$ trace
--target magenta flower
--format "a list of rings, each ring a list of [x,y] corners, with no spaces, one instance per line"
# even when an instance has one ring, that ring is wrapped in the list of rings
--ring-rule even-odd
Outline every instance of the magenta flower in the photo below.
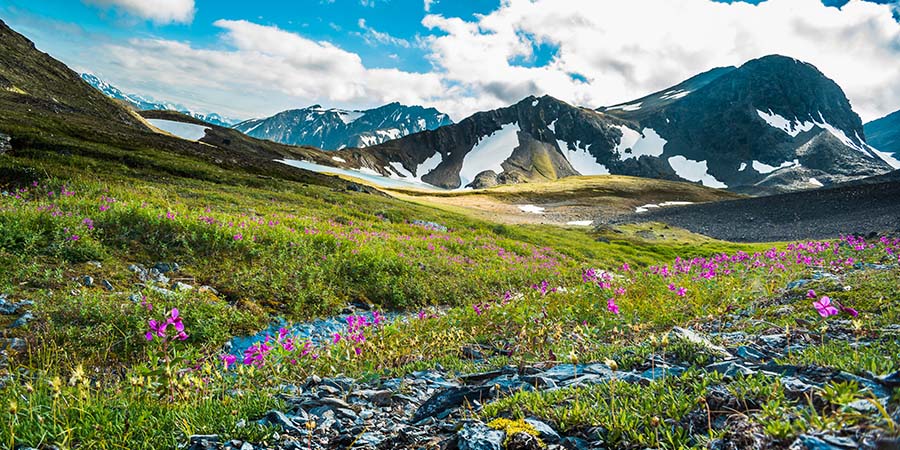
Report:
[[[616,304],[615,302],[615,298],[609,298],[607,301],[607,307],[608,311],[614,313],[612,314],[618,315],[619,313],[619,308]]]
[[[807,293],[807,298],[813,299],[816,298],[817,294],[816,295],[815,291],[810,289]]]
[[[236,363],[237,359],[237,357],[233,355],[229,354],[225,354],[220,356],[220,358],[225,364],[226,368],[227,368]]]
[[[339,333],[335,333],[333,339],[333,344],[336,344],[340,342],[341,338],[341,334]]]
[[[813,305],[821,317],[825,318],[834,315],[838,314],[838,309],[833,306],[829,297],[824,295],[820,300],[813,303]]]
[[[855,318],[859,315],[858,311],[851,307],[848,307],[839,302],[836,302],[838,307],[839,307],[840,311],[846,313]]]
[[[164,322],[160,323],[152,319],[148,321],[149,331],[146,332],[145,337],[148,341],[152,341],[155,336],[161,338],[165,338],[165,329],[167,328],[168,324]]]
[[[417,315],[419,320],[423,320],[426,318],[426,314],[424,310],[420,310]],[[336,336],[338,336],[337,333]]]
[[[264,341],[251,346],[244,351],[243,356],[243,363],[246,365],[254,365],[261,367],[264,363],[265,358],[272,349]]]
[[[686,288],[682,287],[679,287],[677,291],[677,295],[683,297],[686,295]]]
[[[242,233],[238,233],[234,235],[233,238],[235,241],[239,241],[243,239],[243,237]]]

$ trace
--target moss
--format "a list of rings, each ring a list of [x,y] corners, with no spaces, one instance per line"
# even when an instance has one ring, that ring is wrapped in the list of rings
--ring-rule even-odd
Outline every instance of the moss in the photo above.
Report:
[[[512,420],[504,418],[498,418],[489,422],[487,426],[495,430],[500,430],[505,432],[506,437],[504,445],[508,444],[512,436],[518,433],[525,433],[536,437],[540,436],[535,427],[528,423],[523,419]],[[538,438],[537,440],[540,446],[544,448],[545,444]]]

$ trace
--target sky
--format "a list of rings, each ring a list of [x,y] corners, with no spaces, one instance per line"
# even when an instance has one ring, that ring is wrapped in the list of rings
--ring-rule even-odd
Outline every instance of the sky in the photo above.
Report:
[[[624,102],[665,88],[713,67],[740,65],[751,59],[775,53],[810,62],[843,87],[855,110],[866,122],[900,109],[900,0],[346,0],[0,0],[0,18],[78,72],[92,72],[125,91],[185,105],[199,112],[215,112],[238,119],[267,116],[286,109],[317,105],[361,110],[391,102],[433,106],[459,120],[475,112],[505,106],[531,95],[550,95],[571,103],[594,108]]]

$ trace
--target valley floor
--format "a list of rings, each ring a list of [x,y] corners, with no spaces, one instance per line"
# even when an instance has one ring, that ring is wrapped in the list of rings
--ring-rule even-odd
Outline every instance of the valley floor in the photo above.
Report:
[[[740,242],[764,242],[827,238],[845,234],[869,235],[900,234],[900,182],[893,180],[868,184],[857,184],[778,195],[672,208],[659,209],[640,214],[622,215],[608,219],[604,223],[616,224],[658,221],[718,239]]]

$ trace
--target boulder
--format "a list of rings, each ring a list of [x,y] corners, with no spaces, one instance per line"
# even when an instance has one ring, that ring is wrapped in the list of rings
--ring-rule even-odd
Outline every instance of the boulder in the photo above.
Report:
[[[452,387],[443,389],[435,394],[418,408],[410,420],[411,423],[416,423],[424,419],[435,416],[441,413],[458,407],[467,402],[488,400],[493,397],[493,386],[479,386],[475,387],[465,386],[460,387]]]
[[[458,439],[457,443],[459,450],[503,450],[503,446],[505,435],[504,431],[494,430],[490,428],[482,422],[467,422],[462,427],[457,434]]]

